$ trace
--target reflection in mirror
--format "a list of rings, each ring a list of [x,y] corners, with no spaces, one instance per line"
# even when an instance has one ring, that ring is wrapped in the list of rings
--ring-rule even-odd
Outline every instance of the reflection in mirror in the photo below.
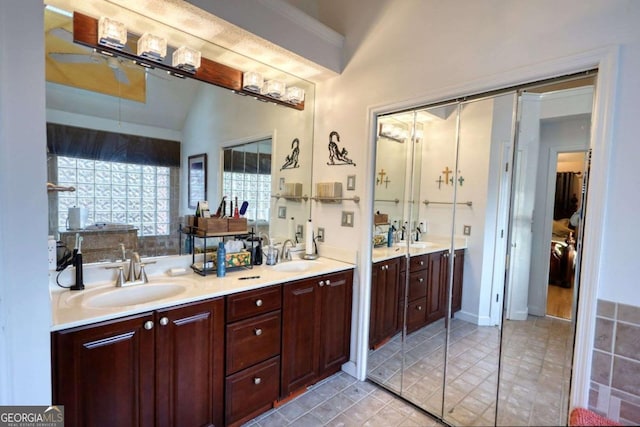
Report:
[[[512,210],[509,234],[511,253],[506,287],[501,351],[497,425],[567,425],[569,401],[578,292],[580,288],[580,253],[576,248],[582,248],[582,223],[588,213],[583,209],[588,189],[588,159],[581,163],[590,147],[591,114],[594,96],[595,75],[582,78],[573,78],[535,87],[521,94],[519,117],[520,124],[515,151]],[[577,157],[571,162],[559,162],[567,153]]]
[[[404,186],[397,197],[403,203],[402,218],[408,218],[410,230],[419,225],[422,231],[399,247],[374,247],[373,254],[370,348],[368,378],[454,425],[566,425],[580,265],[580,246],[588,168],[577,163],[560,165],[561,154],[572,153],[587,159],[594,77],[578,76],[549,84],[531,84],[524,89],[377,118],[382,122],[409,123],[400,117],[414,116],[414,122],[404,128],[416,138],[413,151],[389,153],[382,138],[378,138],[376,174],[388,157],[408,165]],[[567,287],[563,299],[570,313],[567,320],[555,318],[558,293],[554,286]],[[401,295],[396,328],[382,328],[397,296]],[[390,276],[399,278],[396,294],[389,291]],[[374,234],[385,236],[385,227]],[[374,207],[383,213],[380,201]],[[520,122],[516,138],[516,116]],[[376,186],[376,199],[382,198]],[[396,147],[409,141],[395,142]]]
[[[450,284],[452,312],[456,311],[449,327],[444,404],[444,420],[456,425],[494,425],[498,376],[501,299],[503,284],[506,241],[498,230],[505,230],[507,218],[510,176],[503,164],[509,160],[513,126],[512,120],[515,103],[515,92],[464,102],[459,105],[458,158],[453,178],[456,182],[455,209],[455,229],[460,237],[466,235],[466,250],[455,254],[453,268],[464,262],[462,302],[454,283]]]
[[[47,121],[51,127],[66,128],[57,135],[70,135],[72,130],[81,129],[65,143],[48,142],[48,182],[65,187],[75,187],[75,192],[49,192],[49,232],[73,247],[76,231],[66,223],[70,208],[82,208],[86,219],[82,232],[86,233],[83,249],[85,262],[121,259],[120,243],[144,256],[178,254],[181,249],[178,232],[182,216],[193,213],[187,202],[187,156],[204,153],[208,155],[206,196],[214,210],[223,195],[223,147],[267,139],[272,147],[259,149],[272,155],[271,195],[278,193],[280,180],[300,183],[306,193],[310,192],[314,93],[313,85],[245,57],[240,58],[244,64],[305,88],[307,107],[301,111],[264,102],[191,79],[178,79],[156,69],[144,69],[124,60],[111,60],[72,43],[70,36],[73,30],[70,13],[45,8]],[[285,221],[276,221],[275,199],[271,199],[269,208],[258,210],[263,214],[268,211],[270,216],[257,218],[261,227],[269,226],[271,234],[287,236],[290,225]],[[282,200],[276,202],[284,206],[302,223],[310,216],[308,202]],[[299,144],[299,168],[277,172],[297,137]],[[204,47],[207,42],[181,32],[182,39]],[[93,233],[102,246],[93,248],[88,239],[89,233]],[[140,25],[144,25],[146,17],[135,15]],[[225,50],[224,57],[239,56]],[[155,28],[162,24],[154,20]]]

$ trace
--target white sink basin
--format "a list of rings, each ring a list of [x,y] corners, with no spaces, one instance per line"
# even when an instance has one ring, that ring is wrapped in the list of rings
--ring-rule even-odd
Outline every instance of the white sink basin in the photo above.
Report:
[[[321,264],[315,261],[305,260],[297,260],[293,261],[285,261],[276,265],[272,267],[275,271],[284,272],[302,272],[306,271],[315,266]]]
[[[428,242],[424,241],[426,242],[414,242],[409,244],[410,249],[411,248],[427,248],[431,247],[436,246],[436,244],[432,242]],[[400,242],[395,244],[395,246],[404,247],[406,247],[406,242]]]
[[[87,307],[98,308],[109,308],[136,305],[163,299],[175,296],[185,291],[185,286],[174,283],[164,283],[133,285],[129,287],[118,288],[92,296],[83,301],[83,305]]]

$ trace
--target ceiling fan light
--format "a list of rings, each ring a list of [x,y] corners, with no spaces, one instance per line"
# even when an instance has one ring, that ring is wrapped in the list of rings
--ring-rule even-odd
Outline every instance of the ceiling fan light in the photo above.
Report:
[[[127,32],[124,24],[106,17],[100,17],[98,24],[98,43],[102,45],[121,50],[125,46],[127,39]]]
[[[137,42],[137,55],[156,61],[162,61],[166,55],[167,46],[167,42],[164,38],[147,33],[144,33]]]
[[[249,72],[244,72],[243,77],[243,89],[255,92],[260,92],[263,86],[264,82],[264,78],[260,73],[253,71],[247,71]]]
[[[186,46],[182,46],[173,52],[172,59],[172,66],[179,69],[189,72],[193,73],[200,67],[201,61],[201,52],[190,48]]]
[[[300,103],[304,101],[305,93],[304,89],[300,88],[296,86],[291,86],[293,87],[288,87],[286,90],[285,100],[288,102],[296,104]]]
[[[262,90],[262,94],[276,99],[279,99],[285,94],[286,86],[284,82],[276,79],[272,79],[265,82]]]

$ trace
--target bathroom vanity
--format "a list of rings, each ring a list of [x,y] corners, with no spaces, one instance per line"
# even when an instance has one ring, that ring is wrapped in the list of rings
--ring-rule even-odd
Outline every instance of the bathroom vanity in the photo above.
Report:
[[[406,248],[401,247],[387,248],[375,248],[373,255],[369,348],[376,349],[402,331],[405,314],[404,305],[406,292],[407,309],[406,314],[406,328],[408,334],[432,323],[444,317],[447,311],[448,299],[446,288],[449,278],[448,260],[450,253],[448,249],[444,249],[445,245],[432,244],[422,248],[410,248],[408,254]],[[457,245],[454,254],[452,301],[452,314],[461,309],[461,304],[465,248],[461,245]],[[408,274],[408,284],[405,289],[405,280]]]
[[[349,358],[350,344],[353,265],[322,258],[303,265],[293,261],[272,266],[257,266],[249,273],[235,272],[221,278],[191,274],[173,278],[166,276],[150,276],[150,283],[135,286],[151,286],[160,289],[185,288],[177,294],[146,303],[118,306],[116,297],[109,296],[132,288],[115,289],[112,283],[90,286],[83,292],[52,291],[54,322],[52,330],[53,402],[65,405],[66,418],[70,426],[99,425],[173,425],[238,425],[271,408],[274,403],[338,371]]]

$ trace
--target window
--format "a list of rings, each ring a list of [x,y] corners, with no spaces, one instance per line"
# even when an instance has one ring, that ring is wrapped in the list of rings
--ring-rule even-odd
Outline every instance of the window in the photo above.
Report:
[[[250,221],[268,223],[269,219],[271,199],[271,139],[259,141],[227,148],[224,151],[224,162],[222,195],[227,196],[227,201],[235,202],[237,197],[239,205],[244,201],[248,201],[248,209],[245,215]]]
[[[71,157],[57,156],[57,178],[60,185],[76,187],[76,192],[58,193],[58,228],[65,230],[69,207],[87,207],[89,224],[100,223],[117,223],[133,225],[138,228],[138,236],[150,236],[169,235],[170,229],[170,167],[165,167],[82,159]]]

